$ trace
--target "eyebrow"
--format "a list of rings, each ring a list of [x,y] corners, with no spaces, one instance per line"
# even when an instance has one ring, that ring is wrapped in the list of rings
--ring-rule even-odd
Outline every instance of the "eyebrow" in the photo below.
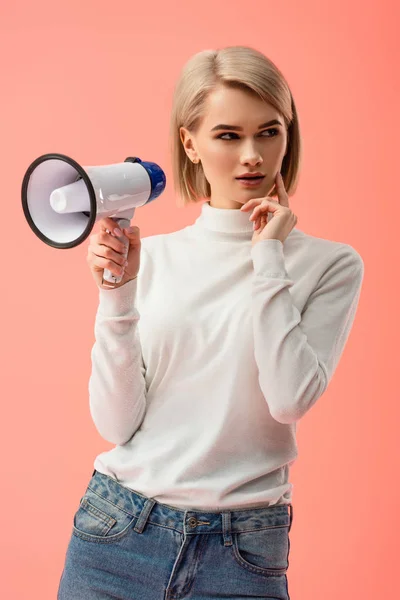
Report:
[[[215,131],[223,129],[224,130],[232,130],[232,131],[236,130],[243,131],[243,128],[238,126],[229,125],[223,124],[219,124],[212,128],[210,132]],[[258,130],[272,125],[282,125],[282,123],[278,120],[274,119],[269,121],[258,126]]]

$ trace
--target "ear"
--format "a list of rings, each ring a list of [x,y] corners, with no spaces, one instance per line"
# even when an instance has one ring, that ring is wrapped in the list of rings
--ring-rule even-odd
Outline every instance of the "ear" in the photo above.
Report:
[[[192,161],[197,158],[197,153],[195,149],[193,136],[185,127],[181,127],[179,131],[180,134],[180,138],[188,158]]]

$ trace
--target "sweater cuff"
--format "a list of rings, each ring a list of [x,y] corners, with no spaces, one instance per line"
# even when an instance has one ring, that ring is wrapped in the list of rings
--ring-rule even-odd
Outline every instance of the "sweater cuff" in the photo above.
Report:
[[[251,249],[251,254],[255,274],[270,277],[274,277],[289,278],[285,267],[283,248],[283,244],[280,240],[274,239],[268,239],[257,242]]]
[[[137,287],[137,278],[129,281],[120,287],[107,289],[98,287],[99,293],[99,312],[105,316],[122,316],[132,311],[136,301]]]

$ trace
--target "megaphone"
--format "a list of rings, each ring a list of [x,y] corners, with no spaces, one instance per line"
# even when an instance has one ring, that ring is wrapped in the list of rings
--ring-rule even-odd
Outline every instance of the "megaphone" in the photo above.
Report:
[[[137,157],[127,157],[124,162],[108,165],[83,167],[70,157],[62,154],[50,153],[41,156],[34,160],[28,168],[22,181],[22,204],[25,217],[33,232],[45,243],[55,248],[68,249],[79,245],[89,236],[96,221],[106,217],[111,217],[119,228],[128,227],[134,215],[135,209],[149,203],[158,197],[165,190],[166,178],[162,169],[155,163],[142,161]],[[105,268],[102,280],[115,284],[122,280],[122,276],[116,276]]]

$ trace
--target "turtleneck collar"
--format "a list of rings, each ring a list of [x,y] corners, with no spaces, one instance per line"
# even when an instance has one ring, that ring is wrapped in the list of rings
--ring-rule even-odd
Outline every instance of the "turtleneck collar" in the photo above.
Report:
[[[243,212],[239,209],[225,209],[212,207],[208,201],[203,203],[199,217],[195,221],[194,225],[203,229],[217,233],[236,234],[246,234],[251,238],[253,234],[253,222],[249,220],[250,212]]]

